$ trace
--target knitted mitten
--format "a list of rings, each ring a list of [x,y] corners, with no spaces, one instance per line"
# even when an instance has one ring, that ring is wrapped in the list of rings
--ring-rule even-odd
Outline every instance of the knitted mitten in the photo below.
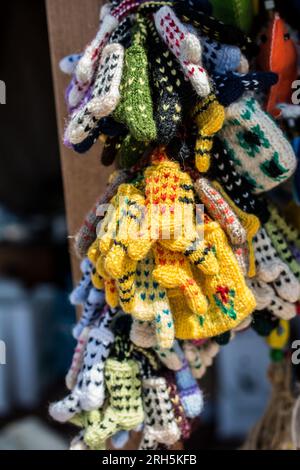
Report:
[[[49,409],[50,415],[59,422],[66,422],[74,415],[82,410],[90,410],[101,407],[105,399],[104,378],[104,367],[105,361],[109,354],[111,345],[114,340],[114,336],[107,326],[112,316],[112,312],[107,312],[100,327],[91,329],[89,335],[81,369],[77,377],[77,381],[75,386],[71,393],[64,399],[51,405]]]
[[[196,381],[193,376],[186,360],[185,359],[183,368],[180,370],[175,372],[176,382],[181,401],[185,412],[185,415],[189,418],[194,418],[200,415],[203,408],[203,395]]]
[[[222,128],[225,117],[225,111],[223,107],[216,99],[215,95],[211,92],[207,97],[202,99],[196,106],[193,111],[193,117],[197,125],[198,133],[195,148],[195,160],[196,168],[201,172],[207,172],[210,166],[210,161],[211,159],[210,154],[213,144],[213,136]]]
[[[89,327],[85,327],[81,332],[78,337],[77,344],[73,356],[71,365],[65,379],[66,385],[69,390],[71,390],[75,387],[78,375],[83,363],[85,349],[89,337],[90,329]]]
[[[204,345],[199,347],[191,342],[187,341],[184,342],[183,347],[184,353],[194,378],[198,379],[202,378],[206,371],[208,367],[212,366],[214,357],[219,353],[220,347],[215,341],[211,340],[204,343]]]
[[[157,443],[162,443],[170,447],[180,439],[180,431],[176,422],[172,405],[168,391],[166,380],[162,377],[151,377],[143,380],[143,402],[145,413],[145,424],[143,432],[143,437],[139,449],[143,450],[151,448]]]
[[[182,360],[179,356],[175,348],[176,344],[175,340],[172,347],[168,349],[164,349],[156,345],[154,349],[161,363],[165,365],[168,369],[173,370],[171,371],[179,370],[182,366],[183,365]]]
[[[221,193],[212,186],[208,179],[201,177],[196,182],[194,186],[202,202],[212,218],[217,221],[228,236],[232,244],[237,245],[241,245],[246,241],[247,235],[245,230],[237,216],[228,203],[223,197]]]
[[[190,421],[186,417],[184,409],[182,405],[179,393],[177,388],[175,376],[171,371],[167,371],[162,374],[166,380],[168,389],[168,393],[172,404],[176,422],[180,430],[181,438],[185,440],[189,438],[191,434],[192,430],[191,429],[191,425]]]
[[[105,47],[102,53],[97,73],[89,99],[85,105],[77,111],[74,112],[68,125],[66,131],[66,138],[73,144],[77,144],[83,141],[97,125],[99,119],[112,113],[120,99],[119,89],[122,75],[124,51],[123,47],[118,44],[110,44]]]
[[[141,396],[141,383],[139,377],[139,371],[137,363],[130,359],[119,361],[113,358],[109,358],[106,362],[105,367],[105,380],[109,396],[108,405],[104,412],[103,419],[94,427],[87,430],[85,434],[85,441],[91,449],[97,449],[100,444],[120,430],[131,430],[143,422],[144,418]]]
[[[217,137],[214,142],[214,146],[212,154],[213,156],[213,172],[217,180],[221,183],[223,188],[234,203],[238,207],[244,212],[254,214],[263,222],[267,221],[269,217],[269,213],[265,204],[257,196],[253,194],[253,187],[249,181],[243,176],[238,173],[233,160],[230,159],[230,154],[226,149],[221,141]]]
[[[134,307],[131,312],[133,316],[137,319],[145,321],[154,321],[155,325],[157,344],[163,348],[169,348],[172,346],[174,339],[174,325],[167,295],[166,289],[160,285],[153,277],[152,273],[155,266],[152,252],[150,251],[146,258],[138,263],[136,274],[136,289],[135,294]]]
[[[144,23],[139,21],[133,44],[125,53],[125,58],[124,69],[121,86],[121,100],[115,111],[114,116],[116,120],[125,124],[134,138],[138,141],[148,141],[155,140],[156,136],[156,129],[155,122],[153,118],[153,107],[148,72],[148,60],[144,44],[146,32]]]
[[[247,178],[253,186],[254,192],[259,193],[270,190],[287,179],[294,172],[296,165],[296,159],[292,148],[284,136],[282,132],[272,120],[260,107],[258,103],[254,98],[244,98],[233,104],[226,109],[226,119],[223,127],[219,134],[225,145],[228,151],[229,157],[234,161],[236,170]]]
[[[103,48],[107,42],[112,32],[118,25],[118,20],[109,13],[104,16],[104,17],[96,36],[90,44],[86,48],[76,67],[72,84],[68,96],[68,103],[71,109],[72,108],[76,107],[81,101],[86,93],[92,82],[94,77]]]
[[[130,340],[137,346],[143,348],[153,348],[156,344],[156,337],[155,326],[153,322],[147,321],[143,321],[133,318],[132,326],[130,333]]]
[[[212,73],[212,78],[215,85],[215,93],[218,100],[224,107],[228,107],[233,103],[239,100],[247,91],[255,91],[264,92],[269,90],[277,81],[277,74],[270,72],[253,72],[244,74],[240,74],[231,72],[225,73]]]
[[[225,73],[229,71],[233,71],[237,70],[240,64],[242,57],[241,51],[238,47],[230,45],[225,44],[221,44],[206,37],[202,36],[201,38],[201,42],[203,49],[203,63],[206,69],[210,72],[221,73],[219,74]]]
[[[180,22],[171,8],[167,6],[164,6],[157,11],[154,15],[155,24],[158,32],[162,39],[177,58],[185,75],[190,81],[197,94],[203,97],[207,96],[210,92],[210,85],[208,76],[202,65],[202,51],[200,42],[196,35],[189,32],[185,25]]]

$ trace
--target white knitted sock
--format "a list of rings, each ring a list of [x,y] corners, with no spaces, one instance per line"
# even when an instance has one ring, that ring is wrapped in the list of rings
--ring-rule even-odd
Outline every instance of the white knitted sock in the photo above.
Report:
[[[202,49],[199,39],[193,34],[189,32],[185,25],[180,22],[171,8],[167,6],[162,6],[154,15],[154,17],[156,28],[163,40],[178,60],[185,75],[190,81],[195,90],[199,96],[204,97],[210,93],[210,85],[208,76],[202,65]]]

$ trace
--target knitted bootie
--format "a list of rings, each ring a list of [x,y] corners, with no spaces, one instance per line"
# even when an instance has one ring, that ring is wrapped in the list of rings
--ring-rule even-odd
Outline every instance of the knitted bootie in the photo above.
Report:
[[[235,213],[219,191],[212,186],[208,179],[201,177],[197,179],[194,186],[197,192],[206,209],[212,218],[217,221],[228,236],[232,244],[239,245],[245,243],[247,236],[246,231]]]
[[[212,73],[212,78],[215,85],[215,93],[218,100],[225,108],[242,98],[245,93],[251,91],[266,92],[276,83],[278,79],[276,74],[271,72],[254,72],[242,74],[229,72],[225,73]]]
[[[85,327],[80,334],[78,338],[76,348],[75,348],[70,368],[66,376],[65,380],[67,388],[71,390],[75,387],[78,375],[83,363],[84,355],[87,342],[89,337],[90,331],[90,327]]]
[[[216,99],[215,95],[211,92],[207,97],[202,99],[196,106],[193,111],[193,117],[197,125],[198,133],[195,148],[195,160],[196,168],[201,172],[207,172],[210,166],[210,161],[211,159],[210,154],[213,144],[213,136],[222,128],[225,117],[225,111],[222,105],[220,105]]]
[[[132,326],[130,333],[130,340],[137,346],[143,348],[153,348],[156,344],[156,335],[155,326],[153,322],[147,321],[143,321],[133,318]]]
[[[184,408],[185,414],[188,418],[194,418],[200,415],[202,411],[203,407],[203,395],[197,383],[193,376],[186,360],[185,359],[183,368],[175,373],[176,381],[177,386],[183,408]]]
[[[139,377],[139,371],[137,363],[131,359],[127,360],[119,361],[110,357],[106,362],[105,367],[105,379],[109,397],[108,405],[104,412],[103,418],[95,428],[87,430],[85,434],[85,441],[91,449],[95,449],[104,441],[120,430],[131,430],[143,422],[144,418],[141,395],[141,383]]]
[[[165,287],[160,286],[153,276],[153,270],[155,266],[154,259],[152,252],[150,251],[146,258],[138,263],[136,274],[136,289],[135,293],[134,306],[131,312],[136,319],[146,321],[154,321],[155,325],[157,344],[162,348],[169,348],[172,346],[174,339],[174,325]]]
[[[97,73],[90,96],[86,104],[72,115],[66,130],[66,139],[73,144],[77,144],[81,142],[93,131],[101,117],[107,116],[113,112],[117,105],[120,99],[119,89],[122,75],[124,55],[124,50],[122,46],[118,44],[110,44],[105,47],[102,53]]]
[[[254,192],[259,193],[270,190],[290,177],[296,168],[296,159],[292,148],[280,129],[260,107],[257,101],[250,97],[246,97],[233,104],[226,109],[226,118],[225,123],[219,135],[228,151],[230,157],[234,162],[237,171],[245,176],[253,186]]]
[[[229,71],[236,71],[238,68],[242,59],[242,55],[240,50],[238,47],[225,44],[221,44],[206,37],[204,36],[200,37],[203,50],[203,63],[205,68],[210,72],[221,73],[219,74],[225,73]]]
[[[166,380],[162,377],[151,377],[143,380],[143,402],[145,413],[145,423],[142,441],[139,448],[141,450],[148,449],[153,446],[154,443],[161,443],[170,446],[177,442],[180,438],[180,431],[176,422],[172,405],[168,391]]]
[[[50,414],[56,421],[64,422],[68,421],[74,415],[82,410],[90,410],[101,407],[105,399],[104,376],[104,367],[105,361],[109,354],[111,345],[114,339],[114,336],[107,326],[113,313],[108,311],[100,327],[91,329],[87,342],[87,346],[84,354],[83,363],[77,378],[76,384],[73,390],[67,397],[60,401],[51,405],[49,409]]]
[[[261,228],[256,235],[253,240],[255,254],[256,264],[257,277],[262,281],[268,283],[272,282],[279,277],[284,268],[284,264],[279,257],[265,229]]]
[[[175,340],[172,347],[168,349],[164,349],[156,345],[154,349],[161,363],[165,365],[169,370],[175,371],[181,369],[183,365],[182,359],[179,356],[175,348],[176,348],[176,342]]]
[[[174,12],[170,7],[164,6],[157,11],[154,15],[155,24],[158,32],[162,39],[177,58],[185,75],[190,81],[197,94],[202,97],[207,96],[210,92],[210,85],[208,76],[202,65],[202,49],[199,39],[193,34],[189,33],[188,29],[179,21]]]
[[[92,83],[99,61],[102,51],[112,32],[118,25],[118,20],[109,13],[104,17],[96,36],[87,47],[77,64],[72,85],[69,91],[68,102],[70,108],[76,107],[81,101]]]
[[[153,107],[148,72],[148,60],[144,44],[146,32],[144,30],[145,26],[142,22],[138,22],[138,30],[133,41],[133,45],[125,51],[125,60],[124,69],[121,86],[121,100],[114,114],[116,120],[125,124],[134,138],[138,141],[148,141],[155,140],[156,136],[156,129],[155,122],[153,118]]]
[[[190,422],[186,416],[184,409],[182,405],[179,393],[177,387],[175,376],[171,371],[167,371],[162,374],[166,380],[168,389],[168,393],[172,404],[173,410],[175,416],[175,420],[180,430],[181,437],[184,441],[190,437],[192,431]]]
[[[230,154],[226,149],[220,139],[215,138],[212,156],[213,154],[213,163],[212,167],[214,175],[219,182],[221,183],[224,190],[235,204],[238,207],[243,211],[247,213],[254,214],[259,218],[261,222],[266,222],[269,217],[269,213],[265,203],[259,199],[260,198],[253,194],[253,186],[244,176],[240,175],[235,167],[234,161],[230,159]]]

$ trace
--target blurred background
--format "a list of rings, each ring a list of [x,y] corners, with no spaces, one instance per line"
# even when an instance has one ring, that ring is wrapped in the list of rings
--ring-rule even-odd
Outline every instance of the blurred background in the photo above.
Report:
[[[0,341],[5,347],[6,364],[0,364],[0,449],[65,449],[74,431],[72,427],[55,424],[48,416],[47,408],[51,401],[65,394],[64,377],[71,360],[74,344],[71,334],[71,328],[75,321],[75,311],[67,299],[72,285],[59,154],[45,6],[43,0],[15,0],[1,4],[0,48],[1,52],[0,78],[7,84],[6,104],[0,107],[0,151],[2,166],[0,173]],[[222,351],[214,367],[210,369],[203,383],[206,405],[200,424],[187,446],[193,448],[231,448],[240,445],[249,429],[264,412],[270,389],[266,376],[267,366],[269,362],[268,349],[263,340],[252,331],[246,331]]]

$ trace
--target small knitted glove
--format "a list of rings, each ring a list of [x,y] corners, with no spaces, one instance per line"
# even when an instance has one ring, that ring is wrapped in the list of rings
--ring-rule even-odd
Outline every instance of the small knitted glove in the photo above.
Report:
[[[116,107],[120,99],[119,89],[122,75],[124,55],[124,50],[122,46],[118,44],[110,44],[105,47],[102,53],[94,84],[92,88],[91,95],[85,105],[81,108],[74,112],[67,127],[65,139],[69,140],[73,144],[77,144],[83,141],[96,127],[99,119],[112,113]]]
[[[145,142],[155,140],[156,136],[156,127],[153,115],[153,106],[150,87],[148,71],[148,59],[144,44],[147,32],[144,21],[139,19],[137,23],[137,30],[133,41],[133,45],[125,51],[125,59],[124,70],[121,85],[121,100],[113,115],[116,120],[125,124],[128,128],[132,136],[138,141]]]
[[[155,266],[152,252],[150,251],[146,258],[139,262],[136,271],[136,289],[135,294],[134,307],[131,312],[136,319],[146,321],[154,321],[155,325],[157,344],[162,348],[169,348],[172,346],[174,339],[174,325],[166,291],[153,277],[153,270]]]
[[[254,98],[244,98],[233,104],[226,109],[226,119],[223,127],[219,134],[224,143],[230,157],[234,161],[236,170],[247,178],[254,188],[254,192],[259,193],[270,190],[290,177],[296,168],[296,158],[292,148],[280,129],[264,111],[260,107],[258,103]]]
[[[86,48],[75,69],[73,81],[69,90],[68,97],[68,103],[71,108],[75,108],[82,100],[93,81],[102,51],[112,32],[118,25],[118,20],[109,13],[104,16],[97,33],[97,34],[90,44]]]
[[[216,99],[215,95],[211,92],[207,97],[202,99],[196,106],[193,111],[193,117],[197,125],[198,131],[195,148],[195,164],[198,171],[203,173],[207,172],[210,166],[211,157],[210,154],[213,144],[213,136],[222,128],[225,117],[225,111],[223,107]]]
[[[215,93],[218,100],[224,107],[228,107],[233,103],[239,100],[246,92],[253,91],[266,92],[277,82],[278,78],[276,74],[272,72],[254,72],[242,74],[231,72],[225,73],[212,73],[212,78],[215,85]]]
[[[204,36],[200,38],[203,49],[203,63],[206,69],[211,73],[213,72],[221,74],[230,71],[236,71],[241,63],[242,57],[241,51],[238,47],[230,45],[225,44],[221,44]]]
[[[183,368],[175,373],[176,381],[177,386],[183,408],[184,408],[185,414],[188,418],[194,418],[200,415],[202,411],[203,407],[203,396],[202,392],[198,386],[197,382],[194,378],[186,360],[185,359]]]
[[[141,382],[139,378],[139,370],[138,365],[134,360],[128,359],[120,361],[110,357],[106,362],[105,367],[105,380],[109,396],[108,405],[104,412],[103,418],[92,428],[87,429],[85,435],[85,441],[91,449],[96,449],[110,437],[120,430],[131,430],[143,422],[144,418],[141,395]]]
[[[152,448],[156,448],[157,443],[161,443],[170,446],[177,442],[180,438],[180,431],[176,422],[172,405],[166,381],[163,377],[152,377],[143,380],[143,402],[145,413],[145,423],[142,441],[139,448],[141,450],[146,450]]]
[[[202,65],[202,50],[200,42],[196,35],[189,32],[185,25],[180,22],[171,8],[167,6],[164,6],[157,11],[154,15],[156,29],[163,40],[178,60],[185,75],[190,81],[197,94],[202,97],[207,96],[210,92],[210,87],[209,78],[205,70]]]
[[[240,245],[246,242],[247,236],[246,230],[244,228],[239,219],[229,204],[224,198],[220,192],[212,186],[208,179],[201,177],[195,182],[195,188],[199,196],[201,201],[205,206],[206,209],[211,217],[220,224],[221,228],[225,231],[233,245]]]
[[[104,367],[105,361],[109,354],[111,345],[115,339],[113,333],[109,330],[108,325],[114,312],[108,311],[99,327],[91,329],[89,335],[81,369],[77,377],[76,385],[72,391],[67,397],[60,401],[51,405],[49,409],[50,415],[56,420],[62,422],[67,421],[82,410],[91,410],[101,407],[105,399],[104,376]]]

